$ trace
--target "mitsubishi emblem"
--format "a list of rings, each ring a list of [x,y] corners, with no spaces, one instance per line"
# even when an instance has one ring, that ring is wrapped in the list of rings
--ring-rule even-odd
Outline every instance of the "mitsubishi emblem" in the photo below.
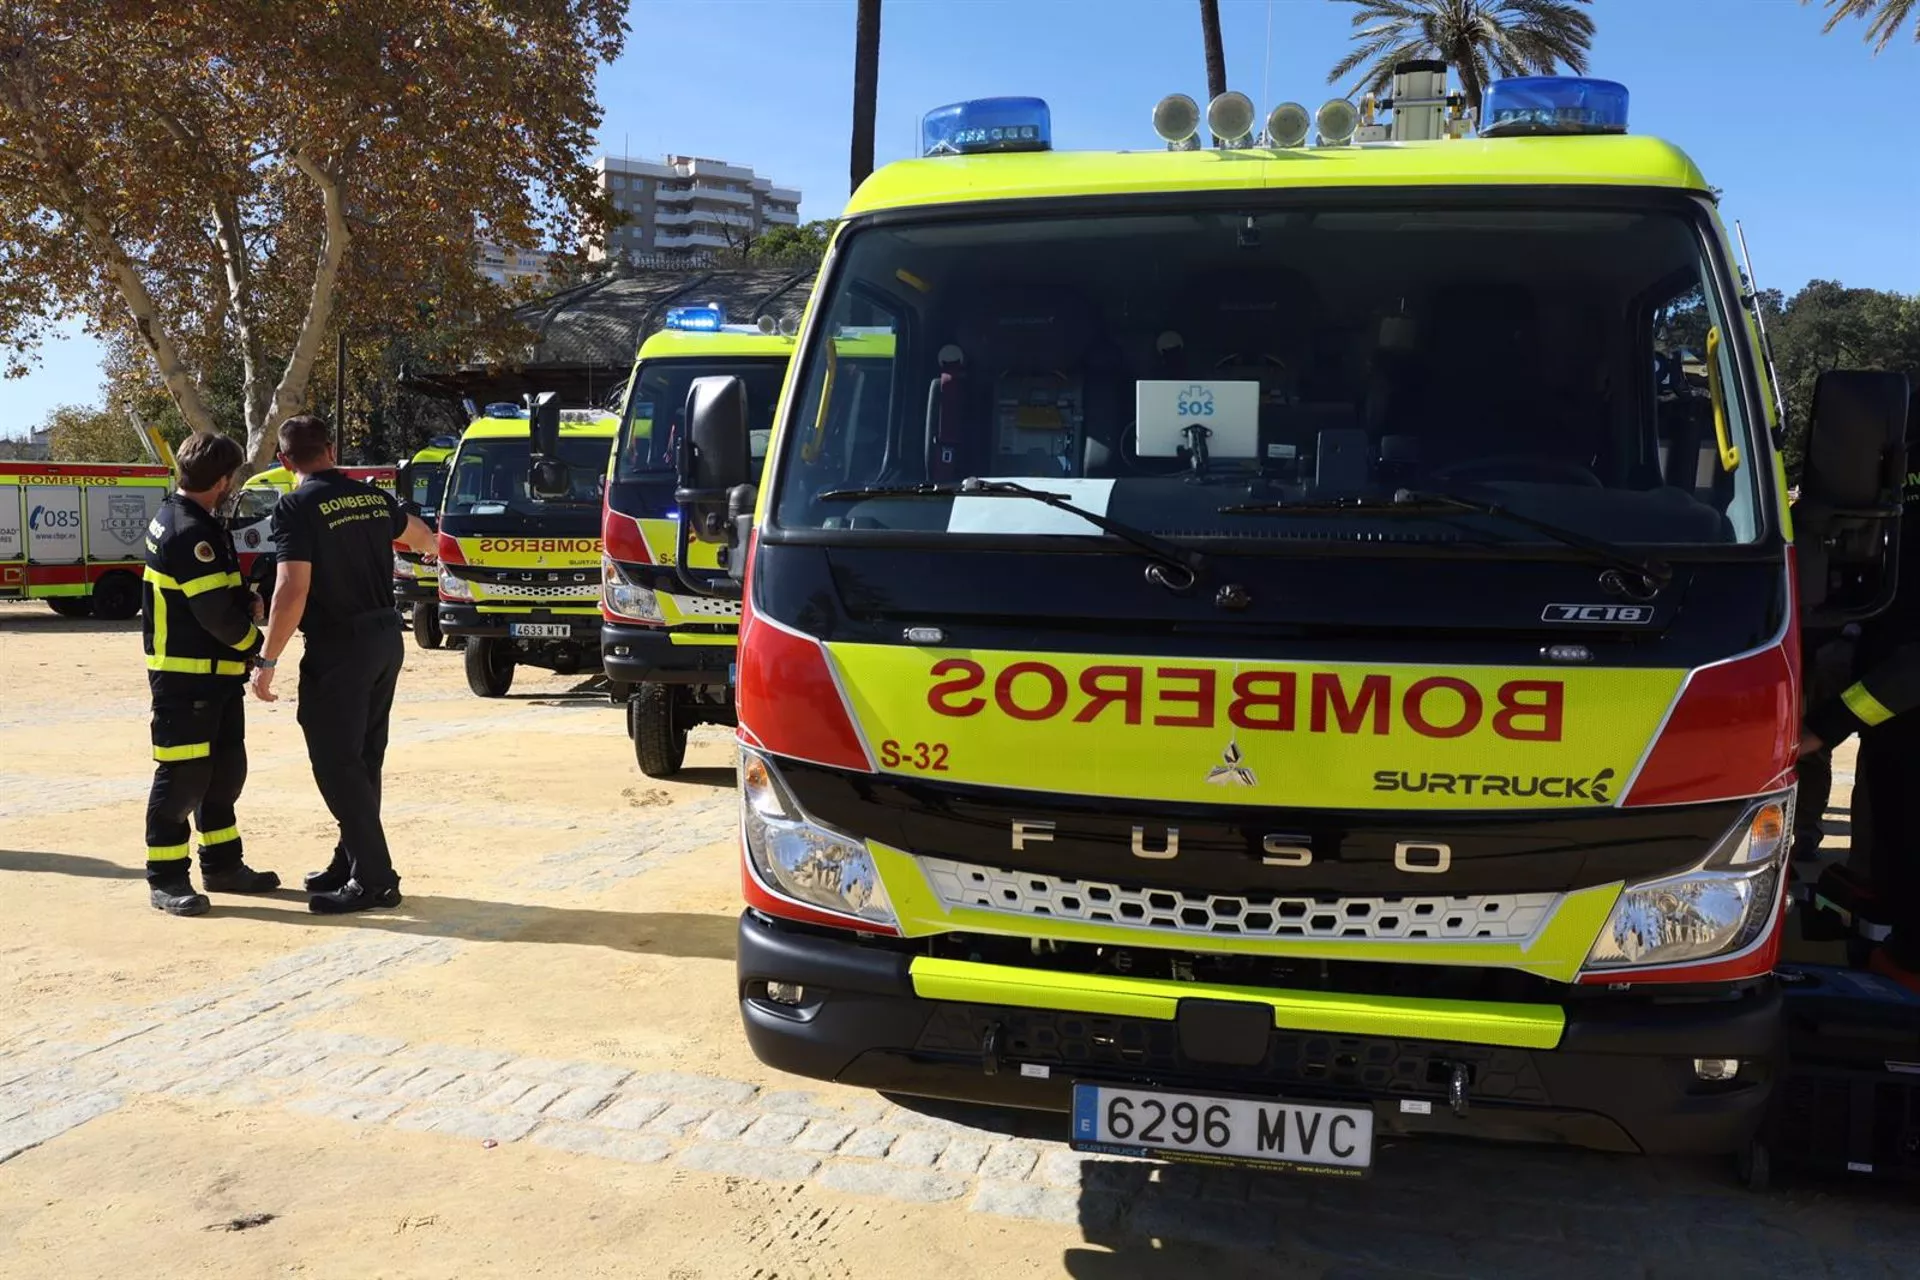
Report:
[[[1257,779],[1253,771],[1244,765],[1243,756],[1236,741],[1230,741],[1223,753],[1222,763],[1212,768],[1205,779],[1210,784],[1228,786],[1233,785],[1251,787],[1256,785]]]

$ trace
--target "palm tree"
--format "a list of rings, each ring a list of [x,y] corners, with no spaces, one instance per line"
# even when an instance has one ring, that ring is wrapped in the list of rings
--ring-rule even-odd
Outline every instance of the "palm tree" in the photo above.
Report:
[[[1385,91],[1391,84],[1395,63],[1429,57],[1445,61],[1458,74],[1466,101],[1477,120],[1484,89],[1495,76],[1555,73],[1563,65],[1572,72],[1584,73],[1595,24],[1584,8],[1590,0],[1339,0],[1359,7],[1352,22],[1358,47],[1334,67],[1328,78],[1330,83],[1365,68],[1352,93]]]
[[[1208,102],[1227,90],[1218,0],[1200,0],[1200,8],[1206,66]]]
[[[857,189],[873,170],[875,153],[875,128],[881,11],[881,0],[858,0],[856,14],[856,47],[853,80],[853,113],[850,166],[850,191]]]
[[[1842,20],[1848,18],[1870,19],[1864,40],[1873,42],[1876,55],[1887,46],[1916,9],[1916,0],[1823,0],[1831,12],[1822,33],[1831,33]],[[1920,43],[1920,20],[1915,21],[1914,40]]]

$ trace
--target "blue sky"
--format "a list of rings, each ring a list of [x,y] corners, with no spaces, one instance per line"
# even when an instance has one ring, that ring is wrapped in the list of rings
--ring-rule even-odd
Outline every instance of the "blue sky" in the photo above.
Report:
[[[1596,0],[1592,73],[1624,81],[1632,93],[1632,129],[1677,141],[1724,192],[1725,212],[1745,223],[1761,284],[1792,291],[1812,277],[1920,293],[1920,177],[1911,130],[1911,88],[1920,82],[1920,47],[1903,34],[1876,58],[1852,22],[1823,37],[1824,10],[1792,0]],[[803,218],[832,217],[846,197],[854,0],[635,0],[626,55],[601,74],[602,149],[647,157],[673,151],[743,162],[804,194]],[[1051,103],[1056,148],[1152,147],[1149,113],[1155,99],[1174,90],[1205,98],[1197,6],[1192,0],[884,0],[878,137],[881,162],[912,154],[921,112],[944,101],[1003,94],[1036,94]],[[1229,83],[1265,108],[1288,98],[1313,106],[1349,85],[1327,86],[1324,74],[1349,46],[1350,7],[1321,0],[1221,0]],[[23,381],[0,383],[0,434],[20,433],[57,404],[97,400],[98,348],[76,333],[45,348],[42,367]]]

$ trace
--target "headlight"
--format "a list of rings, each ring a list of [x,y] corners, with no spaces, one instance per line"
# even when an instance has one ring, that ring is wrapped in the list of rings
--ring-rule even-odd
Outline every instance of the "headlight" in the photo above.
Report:
[[[1737,953],[1758,940],[1772,921],[1783,854],[1792,822],[1792,791],[1752,806],[1701,865],[1687,872],[1626,886],[1586,960],[1588,970],[1619,970],[1624,980],[1632,969],[1682,964]]]
[[[802,903],[892,929],[897,927],[897,920],[868,848],[861,841],[832,830],[811,819],[788,794],[772,764],[752,751],[741,749],[739,772],[747,855],[759,877],[773,890]]]
[[[469,601],[474,599],[471,585],[465,580],[443,567],[439,575],[438,587],[441,595],[449,599]]]
[[[603,589],[602,594],[604,605],[609,612],[622,617],[664,625],[665,621],[653,590],[630,581],[612,558],[603,555],[602,564]]]

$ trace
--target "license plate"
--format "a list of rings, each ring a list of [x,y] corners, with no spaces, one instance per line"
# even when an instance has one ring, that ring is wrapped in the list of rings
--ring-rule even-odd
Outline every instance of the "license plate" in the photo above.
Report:
[[[1371,1110],[1263,1099],[1179,1094],[1084,1084],[1074,1085],[1070,1145],[1077,1150],[1144,1158],[1225,1163],[1250,1163],[1330,1176],[1361,1177],[1371,1165],[1374,1115]]]
[[[508,625],[510,635],[517,638],[568,638],[572,632],[570,626],[561,624],[512,623]]]

